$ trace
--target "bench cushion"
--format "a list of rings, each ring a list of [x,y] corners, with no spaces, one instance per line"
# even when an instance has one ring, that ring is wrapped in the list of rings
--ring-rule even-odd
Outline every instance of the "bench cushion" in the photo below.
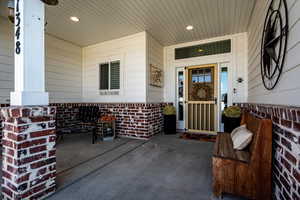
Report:
[[[217,139],[215,144],[213,156],[231,160],[234,160],[242,162],[249,163],[250,161],[250,154],[248,151],[244,151],[234,150],[232,141],[231,136],[229,133],[218,133]]]

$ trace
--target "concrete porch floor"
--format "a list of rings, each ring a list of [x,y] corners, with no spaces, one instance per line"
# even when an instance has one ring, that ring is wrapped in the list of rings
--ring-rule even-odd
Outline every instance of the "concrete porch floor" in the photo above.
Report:
[[[170,199],[175,200],[202,200],[215,199],[212,194],[212,190],[211,159],[213,147],[213,143],[179,139],[177,135],[168,136],[164,135],[158,135],[149,141],[145,141],[126,139],[118,139],[112,142],[102,142],[92,145],[90,136],[80,134],[67,136],[63,142],[57,146],[57,165],[58,175],[57,179],[58,187],[58,191],[48,199],[53,200],[76,200],[91,200],[95,199],[108,200],[115,200],[119,199],[126,200],[166,200]],[[239,198],[228,196],[224,196],[224,200],[234,200]]]

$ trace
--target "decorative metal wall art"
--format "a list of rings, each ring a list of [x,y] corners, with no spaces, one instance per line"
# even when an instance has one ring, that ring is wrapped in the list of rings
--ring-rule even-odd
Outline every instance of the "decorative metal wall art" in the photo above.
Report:
[[[261,51],[261,74],[263,83],[266,89],[270,90],[274,89],[279,81],[282,71],[284,64],[286,54],[288,35],[289,24],[288,23],[288,12],[286,0],[272,0],[269,6],[265,20],[262,38]]]
[[[163,72],[160,68],[153,66],[155,65],[150,64],[150,85],[156,87],[161,87],[159,88],[163,87]]]

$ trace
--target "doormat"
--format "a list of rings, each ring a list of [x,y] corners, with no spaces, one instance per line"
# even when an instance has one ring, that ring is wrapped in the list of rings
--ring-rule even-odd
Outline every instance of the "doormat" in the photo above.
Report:
[[[216,140],[216,135],[212,135],[202,134],[189,133],[185,132],[186,133],[181,133],[183,134],[179,137],[182,139],[196,140],[200,141],[209,142],[215,142]]]

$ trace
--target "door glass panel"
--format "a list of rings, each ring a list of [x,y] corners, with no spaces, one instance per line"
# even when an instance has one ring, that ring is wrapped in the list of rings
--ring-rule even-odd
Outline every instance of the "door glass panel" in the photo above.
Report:
[[[225,108],[228,106],[228,69],[227,67],[223,67],[221,68],[220,79],[221,97],[221,113],[223,113]],[[221,118],[220,131],[224,131],[224,124],[223,117],[221,114]]]
[[[179,72],[178,73],[178,101],[177,100],[178,104],[178,119],[179,121],[183,121],[184,113],[183,115],[184,101],[184,73],[185,72],[181,71]]]
[[[215,88],[214,83],[214,72],[213,67],[209,67],[207,68],[189,69],[188,73],[189,73],[188,97],[189,101],[213,101],[214,99],[214,92]]]
[[[228,100],[227,102],[228,96],[228,71],[227,67],[223,67],[222,69],[221,67],[221,110],[223,113],[224,109],[228,106]]]

